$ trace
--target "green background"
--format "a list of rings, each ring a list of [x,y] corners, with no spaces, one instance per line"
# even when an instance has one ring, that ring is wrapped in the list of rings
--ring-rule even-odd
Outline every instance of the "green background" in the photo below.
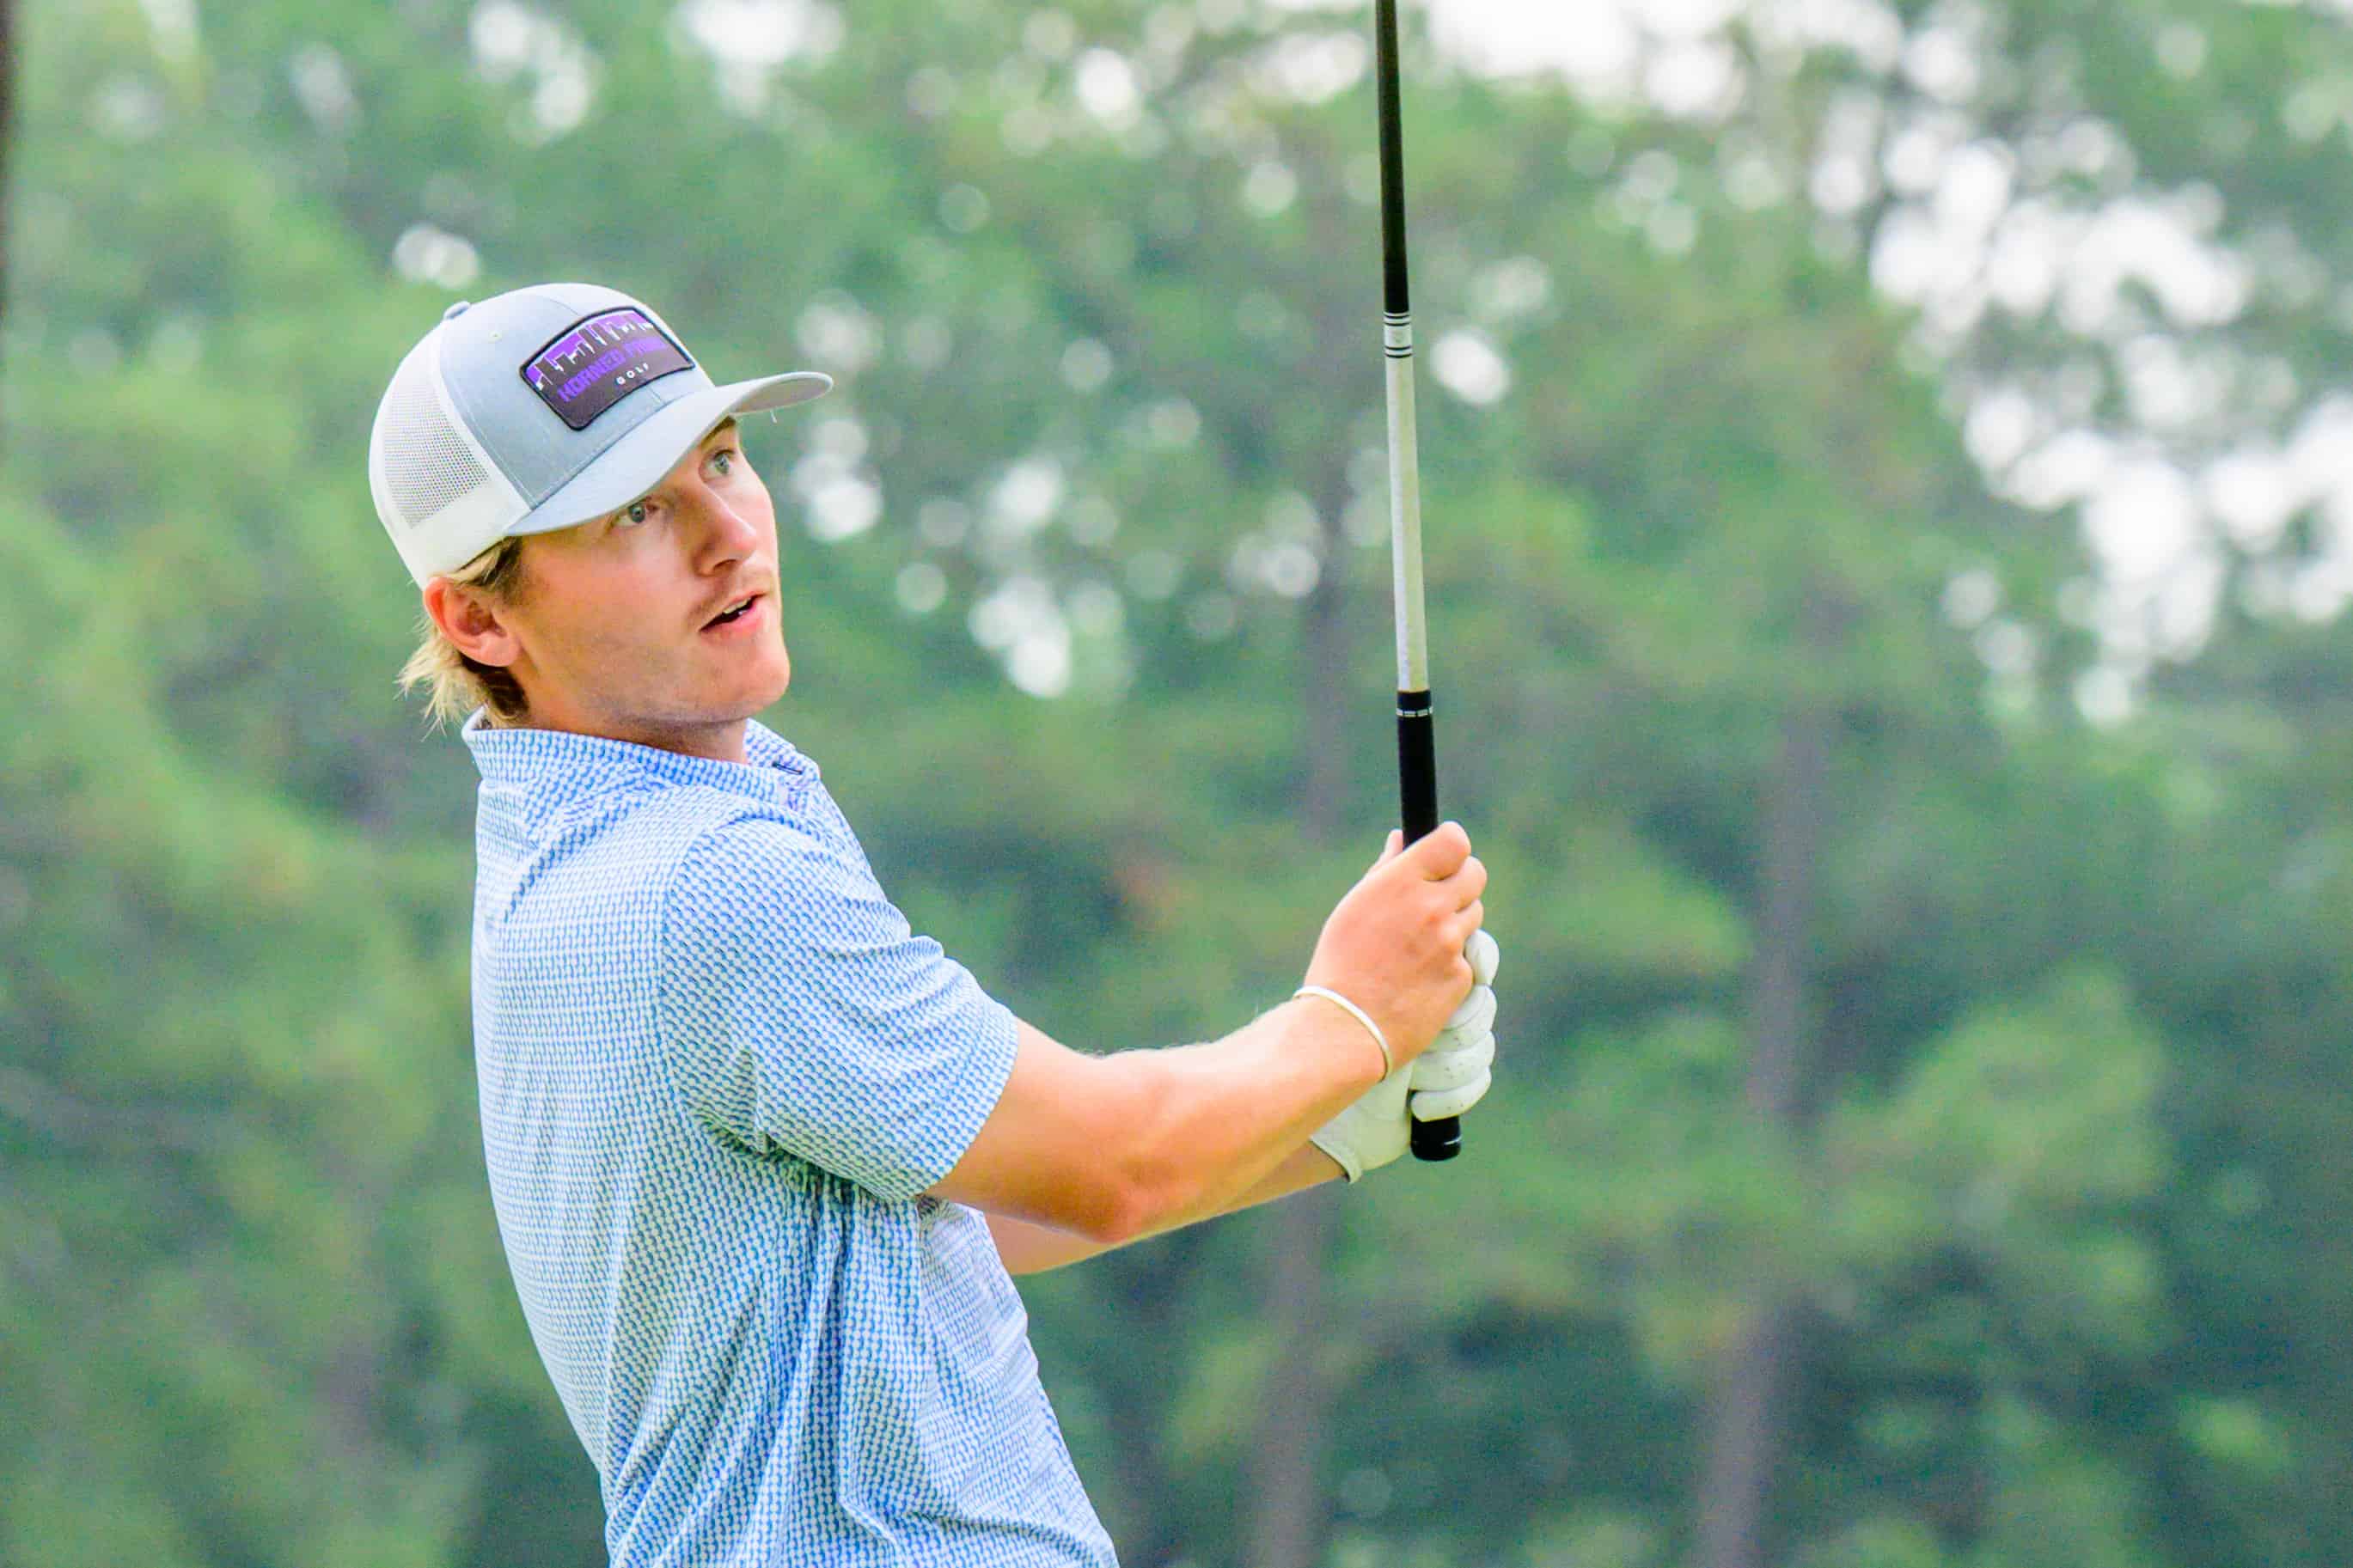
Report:
[[[1498,1087],[1467,1123],[1469,1152],[1024,1281],[1043,1373],[1092,1494],[1131,1565],[1868,1568],[2333,1564],[2353,1560],[2353,1151],[2346,953],[2353,855],[2340,394],[2353,316],[2353,48],[2331,7],[2058,1],[1759,5],[1635,24],[1618,77],[1467,70],[1408,11],[1408,134],[1441,808],[1473,832],[1501,948]],[[482,1172],[466,1001],[472,768],[393,688],[417,604],[368,501],[365,433],[394,364],[452,299],[574,276],[646,296],[722,379],[808,365],[839,389],[746,437],[779,502],[792,692],[765,720],[817,758],[895,901],[1021,1016],[1089,1050],[1212,1037],[1281,999],[1395,814],[1372,133],[1361,6],[982,1],[21,0],[13,18],[0,524],[0,1557],[11,1568],[600,1563],[596,1483],[534,1356],[501,1255]]]

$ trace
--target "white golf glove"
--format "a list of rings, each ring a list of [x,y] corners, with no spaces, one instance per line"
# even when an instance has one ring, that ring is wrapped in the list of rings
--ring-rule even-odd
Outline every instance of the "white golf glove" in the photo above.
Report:
[[[1390,1074],[1312,1136],[1311,1142],[1341,1166],[1349,1183],[1402,1156],[1409,1144],[1410,1122],[1460,1115],[1476,1104],[1489,1089],[1495,1047],[1492,1028],[1496,1008],[1492,984],[1499,962],[1499,946],[1483,928],[1473,933],[1464,950],[1474,973],[1474,987],[1428,1049],[1411,1064]]]

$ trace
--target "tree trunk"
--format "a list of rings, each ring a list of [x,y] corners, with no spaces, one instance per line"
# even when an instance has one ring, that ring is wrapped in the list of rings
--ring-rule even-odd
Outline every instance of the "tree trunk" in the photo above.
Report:
[[[14,0],[0,0],[0,327],[4,327],[8,275],[6,246],[7,180],[14,141],[15,79],[17,73]],[[0,421],[0,437],[5,437],[5,423]]]
[[[1328,1335],[1324,1310],[1324,1278],[1336,1234],[1338,1190],[1329,1185],[1293,1196],[1267,1211],[1262,1228],[1268,1251],[1262,1310],[1278,1342],[1253,1447],[1246,1563],[1252,1568],[1309,1568],[1322,1560],[1330,1509],[1318,1480],[1334,1392],[1319,1352]],[[1348,543],[1338,524],[1344,484],[1336,476],[1323,499],[1323,571],[1304,609],[1303,672],[1293,687],[1302,694],[1302,728],[1308,748],[1303,820],[1311,842],[1324,847],[1338,841],[1346,786],[1346,747],[1350,729],[1361,718],[1338,696],[1350,689],[1340,574]],[[1364,857],[1368,865],[1377,846],[1367,844]]]
[[[1764,1568],[1767,1556],[1768,1513],[1778,1453],[1788,1419],[1790,1372],[1800,1319],[1798,1301],[1782,1294],[1753,1309],[1729,1352],[1712,1395],[1706,1436],[1706,1470],[1703,1484],[1700,1563],[1703,1568]]]
[[[1185,1560],[1189,1524],[1183,1514],[1164,1420],[1166,1403],[1155,1397],[1154,1374],[1147,1363],[1116,1369],[1103,1405],[1122,1483],[1132,1510],[1118,1545],[1123,1568],[1167,1568]],[[1125,1248],[1091,1265],[1117,1273],[1112,1298],[1124,1303],[1124,1320],[1140,1342],[1177,1343],[1187,1331],[1186,1315],[1198,1297],[1202,1236],[1196,1230],[1183,1230],[1159,1239],[1152,1247]]]
[[[1243,1561],[1252,1568],[1310,1568],[1321,1561],[1330,1510],[1318,1479],[1333,1393],[1318,1352],[1329,1334],[1324,1313],[1323,1277],[1336,1230],[1335,1191],[1328,1186],[1295,1195],[1270,1210],[1264,1234],[1269,1250],[1263,1311],[1278,1335],[1279,1350],[1262,1390],[1264,1401],[1253,1446],[1249,1544]]]
[[[1797,702],[1785,712],[1764,802],[1759,942],[1751,978],[1751,1057],[1744,1091],[1748,1110],[1794,1140],[1802,1136],[1815,1087],[1818,1052],[1808,988],[1820,851],[1827,809],[1829,762],[1838,717],[1827,700]],[[1763,1568],[1769,1559],[1769,1512],[1777,1458],[1785,1446],[1794,1390],[1793,1366],[1803,1321],[1803,1300],[1767,1269],[1718,1373],[1707,1418],[1705,1468],[1700,1501],[1701,1568]],[[1810,591],[1804,619],[1804,639],[1815,668],[1834,668],[1843,612],[1826,592]]]

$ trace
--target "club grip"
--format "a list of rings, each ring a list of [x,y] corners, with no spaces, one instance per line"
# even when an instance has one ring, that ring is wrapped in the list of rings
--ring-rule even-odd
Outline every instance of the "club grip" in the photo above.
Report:
[[[1398,692],[1397,711],[1403,844],[1409,846],[1434,830],[1438,824],[1434,752],[1433,712],[1430,691]],[[1416,1159],[1432,1163],[1454,1159],[1461,1150],[1460,1118],[1449,1117],[1410,1123],[1409,1148]]]

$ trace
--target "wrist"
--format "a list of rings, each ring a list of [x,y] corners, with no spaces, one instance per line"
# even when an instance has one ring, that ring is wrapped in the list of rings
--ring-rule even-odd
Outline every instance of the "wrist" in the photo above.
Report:
[[[1350,1059],[1357,1072],[1370,1071],[1371,1077],[1353,1080],[1360,1089],[1386,1080],[1396,1069],[1391,1047],[1379,1026],[1358,1005],[1333,988],[1307,985],[1297,990],[1285,1005],[1307,1010],[1293,1016],[1323,1039],[1345,1038],[1353,1054]]]

